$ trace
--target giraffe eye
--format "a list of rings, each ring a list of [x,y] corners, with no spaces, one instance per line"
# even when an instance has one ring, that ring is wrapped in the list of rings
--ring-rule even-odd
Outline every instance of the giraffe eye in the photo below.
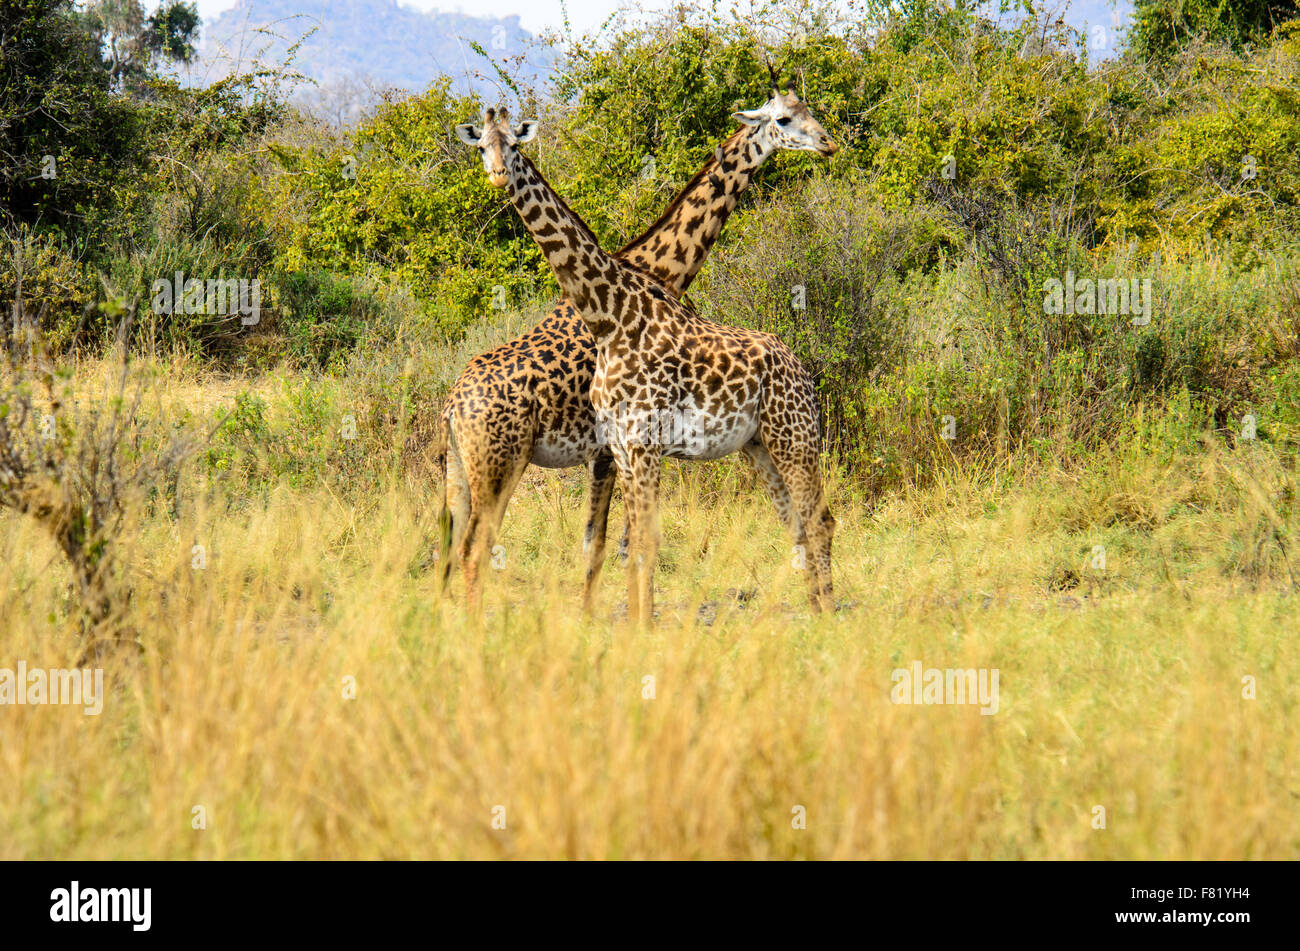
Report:
[[[785,127],[790,125],[793,120],[788,116],[783,116],[777,119],[778,125]]]

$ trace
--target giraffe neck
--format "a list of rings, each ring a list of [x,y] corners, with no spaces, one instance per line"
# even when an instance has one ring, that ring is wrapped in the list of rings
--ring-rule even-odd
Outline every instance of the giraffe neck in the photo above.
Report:
[[[585,223],[553,190],[530,159],[515,151],[507,188],[511,202],[546,258],[565,297],[571,300],[598,341],[612,333],[630,309],[626,305],[636,294],[635,281],[630,281],[623,266],[611,255],[601,248],[597,239]]]
[[[741,195],[748,187],[757,171],[774,151],[749,127],[743,127],[722,143],[706,163],[652,226],[618,253],[619,257],[639,267],[677,296],[681,296],[696,276]]]

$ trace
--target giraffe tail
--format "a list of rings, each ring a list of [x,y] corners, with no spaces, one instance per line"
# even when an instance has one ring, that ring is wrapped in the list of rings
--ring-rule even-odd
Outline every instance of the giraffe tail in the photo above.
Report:
[[[445,592],[448,585],[452,564],[452,543],[454,536],[454,514],[448,502],[448,455],[452,452],[459,452],[455,444],[453,425],[454,415],[450,410],[443,416],[443,443],[439,461],[439,467],[441,475],[441,500],[437,522],[438,561],[441,591]]]

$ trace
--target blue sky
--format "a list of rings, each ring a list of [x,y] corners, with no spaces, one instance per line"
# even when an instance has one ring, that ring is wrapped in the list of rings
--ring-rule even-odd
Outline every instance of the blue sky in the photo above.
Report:
[[[563,21],[561,0],[495,0],[490,4],[465,0],[399,0],[406,5],[423,10],[435,9],[481,15],[489,12],[495,16],[519,15],[523,26],[533,33],[559,28]],[[571,22],[578,32],[596,27],[614,10],[627,4],[627,0],[567,0],[566,4]],[[1111,27],[1114,11],[1109,0],[1074,0],[1064,16],[1071,25],[1080,28],[1085,24]],[[201,16],[206,20],[235,5],[236,0],[197,0]],[[676,0],[635,0],[635,8],[647,12],[672,6]],[[317,13],[323,5],[317,0],[303,0],[303,12]],[[1119,0],[1119,9],[1125,16],[1132,8],[1131,0]]]

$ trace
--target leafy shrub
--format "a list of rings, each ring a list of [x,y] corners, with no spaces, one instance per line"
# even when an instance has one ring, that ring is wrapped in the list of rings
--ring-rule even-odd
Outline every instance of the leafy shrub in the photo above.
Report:
[[[67,247],[68,242],[57,232],[38,234],[28,227],[21,225],[0,249],[0,299],[11,307],[15,301],[22,301],[28,317],[42,329],[45,344],[56,351],[67,349],[77,342],[87,323],[95,319],[95,301],[99,296],[95,278]]]
[[[122,553],[123,541],[133,537],[132,524],[145,510],[163,500],[174,515],[178,504],[181,465],[197,451],[202,439],[182,423],[171,427],[140,412],[148,380],[133,371],[127,347],[119,347],[120,366],[106,393],[79,392],[70,367],[52,362],[19,296],[12,301],[12,322],[0,334],[0,506],[36,520],[47,529],[71,571],[79,634],[85,645],[83,655],[132,640],[132,632],[122,629],[121,620],[131,593],[128,558]],[[124,344],[132,313],[119,302],[116,310],[123,319],[119,341]]]
[[[1257,44],[1265,39],[1275,27],[1300,14],[1300,8],[1294,0],[1167,0],[1135,0],[1132,46],[1145,55],[1156,57],[1169,57],[1181,47],[1200,38],[1206,38],[1229,45],[1238,52],[1247,44]]]
[[[350,141],[320,142],[297,148],[272,146],[282,170],[269,183],[268,214],[285,204],[300,209],[297,218],[270,223],[281,245],[276,267],[283,272],[325,269],[356,276],[382,270],[405,283],[422,299],[445,301],[454,307],[446,332],[455,333],[471,318],[498,303],[533,297],[549,275],[530,235],[504,204],[504,196],[487,182],[477,157],[451,136],[452,126],[482,112],[478,101],[452,96],[448,80],[417,96],[387,103],[357,129]]]
[[[288,339],[288,351],[301,363],[320,368],[335,365],[374,329],[379,309],[377,303],[350,280],[321,270],[294,272],[284,275],[278,283],[279,326]]]

